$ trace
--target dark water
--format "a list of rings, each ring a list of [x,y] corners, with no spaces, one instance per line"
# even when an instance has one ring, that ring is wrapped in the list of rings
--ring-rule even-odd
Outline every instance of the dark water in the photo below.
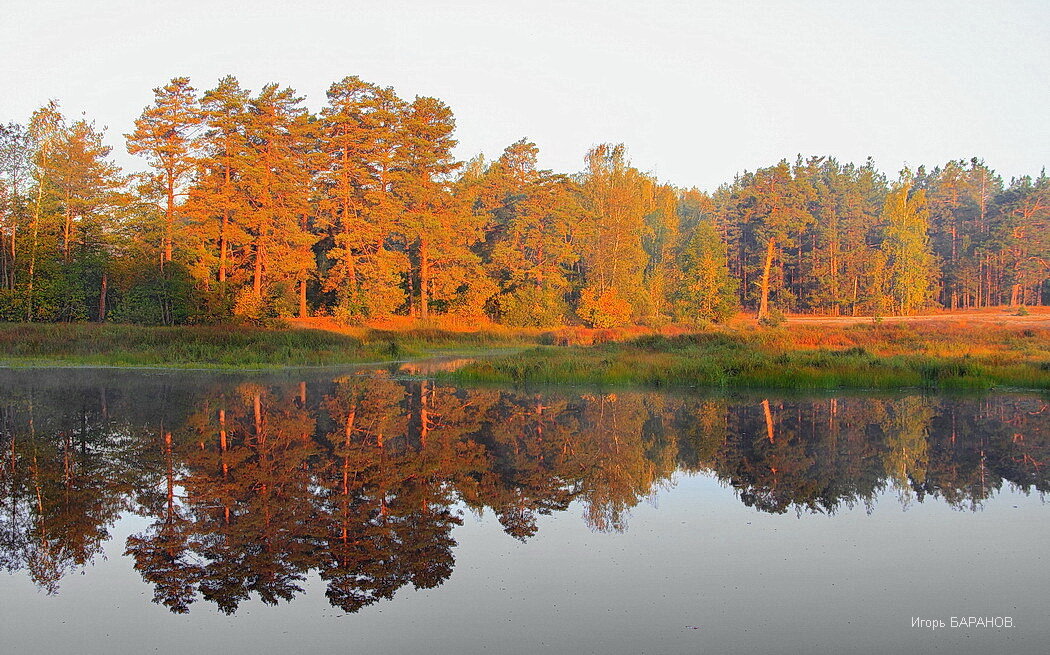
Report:
[[[0,568],[0,651],[7,653],[271,652],[432,653],[736,653],[960,652],[1045,653],[1050,642],[1050,529],[1044,495],[1050,487],[1050,399],[1037,395],[933,396],[918,394],[799,397],[752,394],[709,396],[633,391],[522,391],[400,380],[375,371],[246,377],[179,373],[54,370],[0,372]],[[951,627],[952,616],[989,618],[992,626]],[[945,628],[913,627],[914,618],[945,622]]]

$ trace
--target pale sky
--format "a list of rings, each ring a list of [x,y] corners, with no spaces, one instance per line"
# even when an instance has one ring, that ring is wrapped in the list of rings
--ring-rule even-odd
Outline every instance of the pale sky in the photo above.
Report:
[[[448,102],[457,117],[458,155],[496,157],[505,146],[525,135],[540,146],[541,166],[568,173],[580,169],[586,149],[600,142],[625,142],[634,165],[674,184],[712,189],[739,172],[803,154],[827,154],[858,163],[870,155],[884,171],[977,155],[1005,176],[1036,173],[1050,161],[1050,2],[785,2],[620,2],[387,1],[199,0],[0,0],[0,121],[22,121],[49,98],[58,99],[67,115],[85,114],[109,128],[109,140],[121,165],[142,167],[125,152],[122,135],[152,98],[151,89],[178,75],[188,75],[199,90],[211,88],[219,77],[233,73],[252,91],[271,81],[291,86],[317,111],[330,84],[350,74],[397,90],[404,98],[429,94]]]

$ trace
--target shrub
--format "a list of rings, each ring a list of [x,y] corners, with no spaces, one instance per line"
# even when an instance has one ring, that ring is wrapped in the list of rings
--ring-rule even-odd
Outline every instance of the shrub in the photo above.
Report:
[[[665,327],[671,323],[671,317],[663,314],[653,314],[643,318],[640,323],[647,327],[655,328],[657,329]],[[701,320],[697,322],[697,326],[701,322],[710,325],[710,322]]]
[[[249,287],[245,287],[237,292],[234,304],[234,314],[247,319],[258,320],[262,318],[264,314],[264,299],[259,295],[254,293],[253,289]]]
[[[630,324],[633,310],[630,303],[620,295],[616,288],[609,288],[600,293],[592,288],[587,288],[580,291],[579,314],[591,327],[600,328],[609,328]]]
[[[24,299],[24,295],[20,290],[0,289],[0,321],[7,322],[13,322],[25,320],[26,315],[26,309]]]
[[[773,309],[769,311],[767,316],[759,320],[759,324],[765,327],[778,327],[784,324],[786,320],[785,314],[778,309]]]
[[[505,324],[518,327],[551,327],[563,324],[568,307],[561,292],[553,288],[530,285],[523,285],[508,293],[502,294],[498,300],[499,312]]]
[[[175,262],[168,262],[163,272],[151,266],[145,267],[133,272],[131,285],[121,293],[110,316],[113,321],[157,325],[171,325],[195,322],[203,305],[193,279],[186,267]]]

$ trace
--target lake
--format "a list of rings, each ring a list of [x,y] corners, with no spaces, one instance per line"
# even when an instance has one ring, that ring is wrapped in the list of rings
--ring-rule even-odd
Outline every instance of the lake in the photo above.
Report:
[[[262,374],[65,369],[0,371],[0,605],[0,650],[6,653],[115,653],[174,652],[527,653],[1045,653],[1050,639],[1050,527],[1045,495],[1050,488],[1050,397],[1007,393],[977,395],[728,393],[715,394],[637,390],[469,388],[407,377],[401,368]]]

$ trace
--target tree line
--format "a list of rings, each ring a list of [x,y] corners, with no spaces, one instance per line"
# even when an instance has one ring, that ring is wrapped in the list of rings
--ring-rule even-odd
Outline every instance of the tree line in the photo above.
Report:
[[[537,145],[525,139],[510,144],[496,160],[455,161],[454,114],[444,102],[431,97],[401,98],[391,89],[350,76],[328,88],[323,109],[313,114],[294,90],[274,83],[252,93],[230,75],[202,93],[181,76],[158,88],[126,137],[128,153],[144,157],[149,172],[128,175],[112,162],[102,129],[86,118],[68,119],[54,100],[34,112],[26,124],[0,125],[0,319],[11,321],[106,320],[166,324],[321,315],[352,323],[400,315],[421,319],[442,315],[521,326],[662,324],[719,321],[742,309],[765,319],[783,312],[859,315],[910,313],[937,306],[949,309],[1047,304],[1050,299],[1050,181],[1046,176],[1013,178],[1008,184],[979,158],[902,171],[892,180],[869,160],[862,165],[804,156],[741,174],[711,193],[675,187],[631,166],[624,145],[600,144],[588,151],[582,171],[566,174],[539,169]]]

